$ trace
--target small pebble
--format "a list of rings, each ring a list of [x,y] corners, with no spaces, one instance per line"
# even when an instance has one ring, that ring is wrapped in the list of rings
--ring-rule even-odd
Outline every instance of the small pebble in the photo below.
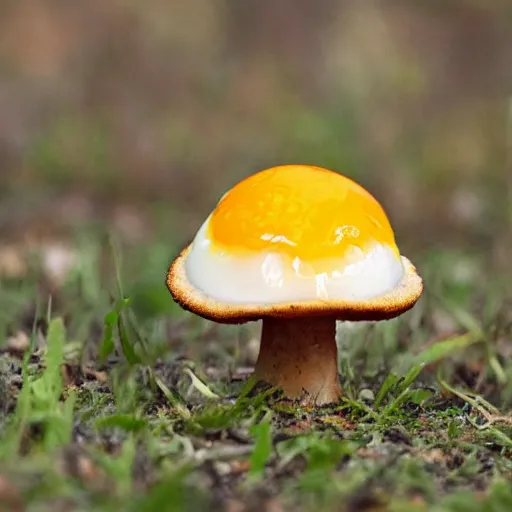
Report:
[[[365,388],[360,391],[359,396],[359,400],[368,403],[373,403],[375,399],[374,392],[370,389]]]
[[[227,462],[219,461],[215,461],[213,464],[215,470],[219,476],[224,476],[230,474],[232,470],[231,465]]]

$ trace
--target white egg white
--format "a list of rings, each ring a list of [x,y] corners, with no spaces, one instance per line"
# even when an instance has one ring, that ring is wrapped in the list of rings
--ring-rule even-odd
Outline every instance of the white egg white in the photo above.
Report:
[[[361,300],[370,299],[386,293],[393,289],[404,276],[403,263],[390,246],[376,243],[365,252],[354,245],[343,258],[324,260],[321,268],[329,268],[329,272],[316,273],[314,269],[305,262],[296,258],[292,260],[286,255],[276,251],[269,250],[249,256],[234,254],[213,247],[208,235],[209,216],[197,233],[187,257],[186,264],[187,278],[191,284],[206,295],[218,301],[233,303],[267,303],[294,302],[317,300]]]

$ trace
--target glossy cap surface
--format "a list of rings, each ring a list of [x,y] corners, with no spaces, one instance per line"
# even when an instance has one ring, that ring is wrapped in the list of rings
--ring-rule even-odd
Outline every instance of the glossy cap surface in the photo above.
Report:
[[[345,257],[347,252],[355,248],[367,251],[376,243],[387,245],[398,255],[393,232],[384,210],[369,192],[349,178],[329,170],[310,166],[291,165],[272,168],[255,174],[240,182],[221,199],[212,214],[206,232],[212,243],[211,250],[223,250],[242,255],[267,251],[277,251],[293,258],[297,257],[314,265],[327,259]]]

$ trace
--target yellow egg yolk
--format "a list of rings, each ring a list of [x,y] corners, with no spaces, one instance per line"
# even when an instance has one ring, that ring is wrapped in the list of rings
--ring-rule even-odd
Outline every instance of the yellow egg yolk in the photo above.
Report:
[[[372,195],[352,180],[335,172],[318,167],[302,165],[287,165],[272,168],[259,172],[245,179],[232,188],[219,202],[212,214],[208,226],[208,235],[211,241],[213,250],[224,250],[235,254],[248,255],[264,251],[277,252],[292,259],[298,258],[302,261],[312,263],[316,261],[344,258],[348,250],[356,247],[365,252],[377,243],[389,246],[399,256],[393,232],[384,210]]]

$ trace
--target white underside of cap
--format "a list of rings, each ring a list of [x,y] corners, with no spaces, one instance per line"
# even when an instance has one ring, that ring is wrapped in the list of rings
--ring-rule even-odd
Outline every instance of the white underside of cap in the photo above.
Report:
[[[318,274],[305,262],[301,262],[297,257],[293,260],[277,252],[269,251],[249,256],[234,255],[217,249],[212,250],[211,243],[207,235],[208,218],[197,233],[186,259],[186,271],[189,282],[206,295],[218,301],[237,303],[271,303],[334,299],[351,300],[369,299],[386,293],[393,289],[403,277],[404,273],[402,262],[388,245],[376,244],[369,250],[365,252],[354,246],[343,259],[326,261],[330,271]]]

